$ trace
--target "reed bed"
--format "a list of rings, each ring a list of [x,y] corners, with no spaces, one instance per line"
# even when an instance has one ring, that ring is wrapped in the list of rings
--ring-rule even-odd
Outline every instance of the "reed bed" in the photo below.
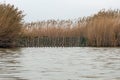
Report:
[[[51,20],[35,22],[27,23],[23,24],[23,19],[24,15],[22,15],[22,11],[19,11],[18,8],[15,8],[14,5],[6,4],[0,4],[0,47],[9,47],[16,46],[16,44],[17,42],[17,46],[23,46],[27,47],[32,46],[73,46],[71,47],[78,46],[87,46],[106,47],[115,47],[120,46],[120,11],[119,9],[113,10],[112,9],[106,10],[101,10],[97,13],[91,16],[80,18],[76,20]]]
[[[82,41],[84,44],[88,44],[85,46],[92,46],[103,47],[107,47],[120,46],[120,10],[114,10],[108,9],[110,10],[102,10],[98,12],[98,13],[88,17],[80,18],[74,21],[72,20],[52,20],[36,22],[26,23],[22,29],[21,36],[22,37],[34,38],[37,37],[37,38],[46,37],[49,39],[54,38],[58,38],[58,39],[62,37],[62,38],[66,38],[67,37],[72,39],[74,37],[78,37],[76,38],[82,40]],[[78,41],[79,42],[75,44],[78,44],[82,42],[80,41]],[[69,40],[68,43],[71,43]],[[53,41],[55,40],[53,39],[52,39]]]

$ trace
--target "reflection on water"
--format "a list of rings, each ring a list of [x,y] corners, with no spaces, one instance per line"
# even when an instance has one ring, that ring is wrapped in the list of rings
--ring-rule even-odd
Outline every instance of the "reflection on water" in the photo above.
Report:
[[[20,64],[20,63],[21,62],[16,59],[19,58],[21,54],[20,53],[20,49],[16,48],[14,49],[0,49],[0,80],[25,80],[20,78],[21,77],[15,77],[14,73],[19,73],[21,72],[17,69],[22,66]]]
[[[0,49],[0,80],[120,80],[120,49],[118,48],[89,48],[85,47],[87,48],[34,48],[8,49]]]

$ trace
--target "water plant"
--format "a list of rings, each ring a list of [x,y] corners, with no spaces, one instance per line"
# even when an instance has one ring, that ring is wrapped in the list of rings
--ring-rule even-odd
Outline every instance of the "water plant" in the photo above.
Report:
[[[15,41],[18,37],[21,31],[22,26],[23,22],[22,20],[24,15],[22,15],[22,11],[18,10],[18,8],[15,8],[14,5],[0,3],[0,47],[11,47],[15,46]]]

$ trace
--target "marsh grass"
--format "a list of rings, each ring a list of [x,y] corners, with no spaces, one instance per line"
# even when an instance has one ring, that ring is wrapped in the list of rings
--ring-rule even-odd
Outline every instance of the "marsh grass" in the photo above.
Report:
[[[22,11],[19,11],[18,9],[13,6],[15,5],[5,4],[1,4],[0,2],[0,47],[8,47],[15,46],[14,43],[15,45],[15,41],[18,37],[21,31],[22,25],[23,23],[22,22],[23,14],[22,16]]]
[[[75,21],[69,20],[52,20],[36,22],[26,23],[23,28],[22,31],[23,35],[21,36],[34,37],[45,37],[43,36],[50,37],[79,37],[84,38],[88,46],[95,46],[99,47],[104,46],[104,47],[111,46],[120,46],[120,10],[114,10],[108,9],[110,10],[102,10],[92,16],[81,18]]]

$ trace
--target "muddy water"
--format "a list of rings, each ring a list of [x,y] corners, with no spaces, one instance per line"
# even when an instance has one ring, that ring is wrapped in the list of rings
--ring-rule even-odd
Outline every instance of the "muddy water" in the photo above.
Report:
[[[85,47],[87,48],[29,48],[11,49],[0,49],[0,80],[120,80],[120,49],[118,48],[91,48]]]

